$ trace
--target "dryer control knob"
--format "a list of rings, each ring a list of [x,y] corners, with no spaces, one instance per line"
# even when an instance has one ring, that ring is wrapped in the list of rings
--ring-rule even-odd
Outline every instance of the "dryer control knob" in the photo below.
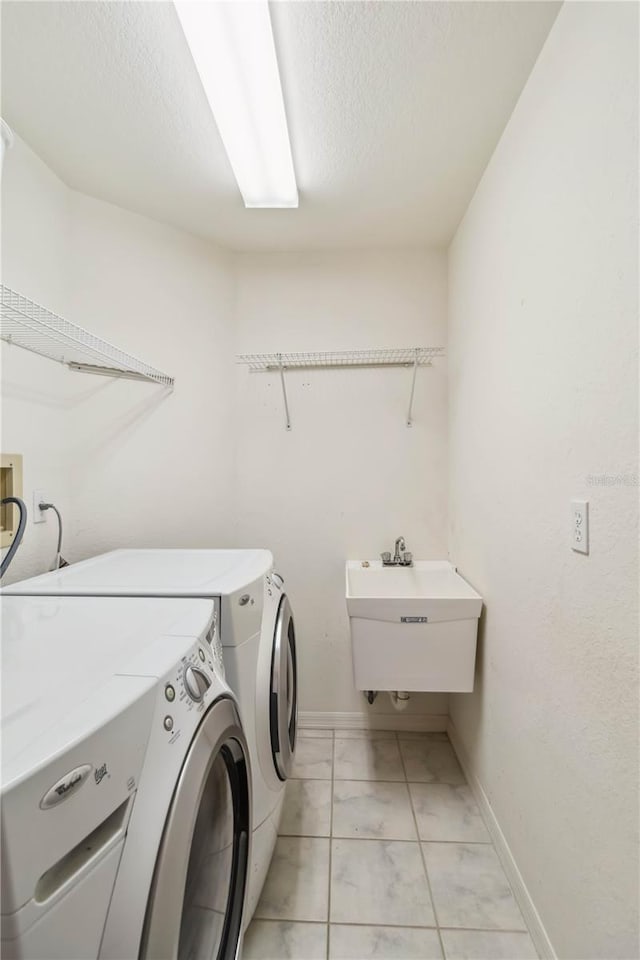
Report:
[[[187,665],[184,671],[184,681],[186,689],[190,697],[197,702],[201,701],[204,695],[211,684],[211,680],[203,670],[191,665]]]
[[[284,580],[278,573],[272,572],[272,580],[274,584],[275,584],[277,588],[282,589],[284,584]]]

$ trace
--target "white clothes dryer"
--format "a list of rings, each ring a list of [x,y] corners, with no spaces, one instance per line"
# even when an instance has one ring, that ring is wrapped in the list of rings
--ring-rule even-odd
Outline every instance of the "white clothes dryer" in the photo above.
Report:
[[[297,731],[297,659],[295,626],[290,601],[284,590],[284,580],[278,573],[272,572],[264,577],[264,605],[258,667],[258,677],[263,678],[256,688],[256,719],[269,714],[269,725],[256,722],[258,759],[267,789],[279,793],[282,784],[290,775],[294,757]],[[268,683],[263,681],[268,677]]]
[[[296,645],[293,617],[281,576],[273,572],[273,554],[265,550],[156,549],[152,550],[116,550],[4,588],[5,594],[46,595],[209,598],[219,604],[220,632],[227,681],[236,695],[251,757],[253,806],[251,871],[246,916],[250,919],[257,904],[275,846],[284,796],[284,787],[291,768],[296,741],[297,699]]]
[[[9,960],[95,960],[200,958],[234,960],[240,955],[249,856],[251,795],[248,750],[234,696],[219,673],[211,601],[6,597],[2,597],[2,871],[1,916],[2,955]]]

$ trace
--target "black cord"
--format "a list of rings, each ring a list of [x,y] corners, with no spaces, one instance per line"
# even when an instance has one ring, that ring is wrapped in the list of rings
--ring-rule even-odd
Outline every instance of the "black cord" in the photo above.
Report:
[[[63,523],[61,514],[57,507],[52,503],[41,502],[38,506],[41,511],[49,510],[50,509],[54,511],[57,517],[58,523],[58,536],[55,565],[53,569],[57,569],[61,566],[66,566],[67,564],[63,560],[61,556],[61,552],[63,532]]]
[[[7,552],[0,565],[0,579],[8,568],[21,542],[26,524],[27,516],[27,511],[25,503],[19,497],[6,497],[1,500],[2,505],[14,504],[18,506],[20,514],[18,528],[11,544]]]

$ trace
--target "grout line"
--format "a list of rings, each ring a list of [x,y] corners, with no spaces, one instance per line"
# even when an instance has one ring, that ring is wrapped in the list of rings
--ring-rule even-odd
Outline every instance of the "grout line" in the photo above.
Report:
[[[318,782],[329,782],[333,779],[330,777],[324,777],[302,776],[291,776],[287,779],[292,780],[298,780]]]
[[[347,777],[334,777],[339,782],[345,782],[374,783],[406,783],[407,781],[404,777],[397,779],[371,779],[368,777],[359,778],[351,776]]]
[[[419,845],[421,860],[422,861],[429,895],[437,930],[439,944],[443,960],[445,960],[446,956],[444,946],[437,915],[436,907],[426,862],[424,847],[420,841],[420,831],[418,826],[417,817],[414,806],[410,788],[403,754],[400,748],[401,762],[405,773],[405,777],[410,804]]]
[[[530,932],[526,930],[514,928],[501,928],[461,927],[449,926],[442,926],[440,929],[446,932],[449,931],[475,932],[482,933],[497,933],[522,934],[530,937]]]
[[[418,842],[425,844],[433,844],[473,846],[480,846],[485,847],[492,846],[491,840],[468,840],[434,839],[423,839]]]
[[[279,833],[278,836],[296,839],[327,839],[356,840],[366,842],[393,842],[397,843],[458,845],[486,847],[492,845],[491,841],[451,840],[420,840],[395,837],[372,837],[352,836],[336,834],[307,834]]]
[[[410,924],[406,923],[398,924],[382,923],[378,922],[372,923],[362,923],[351,921],[341,920],[331,925],[339,926],[362,927],[378,927],[391,930],[406,929],[419,931],[428,930],[437,930],[436,926],[421,926],[414,924]],[[494,931],[473,931],[476,932],[496,932]],[[468,928],[462,928],[466,930]]]
[[[409,783],[421,786],[437,786],[441,785],[455,787],[468,786],[468,782],[452,782],[441,780],[422,781],[413,779],[409,779],[405,776],[400,779],[386,779],[382,778],[376,779],[364,778],[360,778],[352,776],[346,777],[325,777],[303,776],[292,776],[287,779],[294,780],[306,780],[323,781],[336,780],[342,782],[346,781],[376,783]]]
[[[303,834],[285,833],[281,833],[277,835],[279,837],[295,839],[324,839],[322,840],[330,839],[330,834]]]
[[[529,932],[521,929],[507,928],[455,927],[449,926],[443,927],[439,927],[432,925],[420,925],[405,923],[399,924],[379,923],[363,923],[344,920],[340,920],[328,926],[373,927],[379,927],[392,930],[407,929],[419,931],[430,930],[448,932],[492,933],[502,934],[518,934],[530,936]],[[316,921],[284,921],[286,922],[315,923],[320,926],[322,922]]]
[[[330,954],[331,926],[331,897],[332,875],[332,856],[333,834],[334,785],[335,779],[335,735],[332,742],[332,754],[331,771],[330,804],[329,848],[328,892],[327,917],[327,929],[326,958],[329,960]]]
[[[327,926],[326,921],[308,920],[294,920],[272,917],[263,917],[265,918],[255,917],[255,920],[264,923],[298,923],[308,925],[323,926]]]
[[[422,930],[437,930],[438,926],[428,925],[421,925],[405,923],[399,924],[379,923],[363,923],[345,920],[337,921],[333,924],[329,924],[325,921],[276,918],[272,917],[255,917],[255,920],[264,923],[295,923],[318,926],[326,926],[377,927],[393,930],[401,929]],[[530,936],[529,931],[514,928],[476,927],[457,927],[449,925],[438,928],[445,932],[453,931],[458,932],[511,934],[520,934],[524,936]]]

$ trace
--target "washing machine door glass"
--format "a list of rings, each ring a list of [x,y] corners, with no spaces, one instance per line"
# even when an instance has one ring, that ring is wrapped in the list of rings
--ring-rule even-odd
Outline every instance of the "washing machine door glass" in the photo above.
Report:
[[[211,707],[192,741],[175,790],[156,864],[145,924],[141,957],[150,960],[235,960],[241,932],[248,864],[248,843],[250,824],[250,804],[246,746],[235,707],[230,700],[222,699]]]
[[[270,727],[272,751],[276,773],[281,780],[285,780],[290,774],[295,746],[297,725],[297,675],[295,629],[292,611],[287,596],[283,595],[279,605],[274,634],[271,674],[270,709]]]

